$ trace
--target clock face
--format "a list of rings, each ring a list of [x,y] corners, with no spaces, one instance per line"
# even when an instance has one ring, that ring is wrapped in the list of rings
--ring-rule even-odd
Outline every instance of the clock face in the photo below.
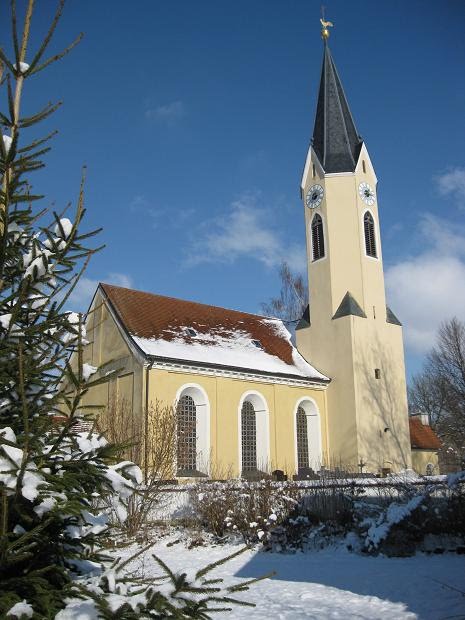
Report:
[[[308,191],[306,195],[305,203],[307,207],[312,208],[312,209],[317,207],[321,204],[324,194],[324,190],[322,186],[318,184],[314,184],[316,185],[311,186]]]
[[[362,199],[368,206],[372,206],[375,202],[375,195],[374,191],[368,183],[362,182],[359,186],[359,193]]]

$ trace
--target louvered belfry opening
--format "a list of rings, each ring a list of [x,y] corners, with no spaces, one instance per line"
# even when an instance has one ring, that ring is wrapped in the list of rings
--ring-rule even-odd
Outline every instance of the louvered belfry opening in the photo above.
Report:
[[[177,407],[177,463],[178,475],[182,475],[182,473],[192,472],[196,471],[197,434],[196,429],[196,406],[193,398],[188,395],[184,395],[179,399]]]
[[[245,401],[242,406],[241,415],[241,437],[242,459],[242,472],[252,472],[257,470],[257,443],[256,420],[256,414],[253,406],[251,402]]]
[[[315,261],[324,257],[325,251],[324,245],[323,222],[321,217],[319,214],[315,214],[311,224],[312,232],[312,238],[313,260]]]
[[[367,256],[377,258],[376,240],[375,233],[375,229],[374,220],[370,212],[366,212],[364,216],[364,224],[365,244],[366,252]]]
[[[309,467],[308,433],[307,420],[305,410],[299,406],[297,410],[296,426],[297,442],[297,452],[298,470],[308,469]]]

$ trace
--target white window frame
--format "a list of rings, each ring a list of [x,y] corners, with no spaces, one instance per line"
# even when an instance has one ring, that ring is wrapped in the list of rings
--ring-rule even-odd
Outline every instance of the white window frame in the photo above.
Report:
[[[257,391],[249,390],[243,394],[239,402],[238,413],[238,453],[239,475],[242,475],[242,406],[245,401],[250,401],[254,408],[256,419],[256,440],[257,470],[261,472],[269,473],[271,460],[270,457],[270,442],[269,419],[269,410],[267,402],[264,396]]]
[[[181,397],[186,396],[190,396],[194,401],[196,408],[196,470],[207,475],[210,473],[210,455],[211,451],[210,432],[210,416],[211,414],[208,396],[204,388],[198,384],[194,383],[185,383],[177,391],[174,406],[176,412],[177,405]]]
[[[295,471],[298,472],[298,456],[297,433],[297,412],[300,406],[305,412],[307,423],[307,434],[309,461],[309,467],[316,471],[320,470],[322,463],[322,449],[321,426],[321,415],[317,403],[312,397],[304,396],[298,400],[294,408],[293,421],[294,419],[294,436],[295,458]]]
[[[366,258],[375,261],[379,261],[381,256],[381,249],[379,233],[379,224],[376,217],[374,212],[370,208],[365,208],[362,213],[361,224],[362,243],[363,247],[363,253]],[[366,213],[370,213],[370,214],[373,219],[374,231],[376,248],[376,252],[377,256],[375,257],[367,254],[366,249],[365,231],[364,220]]]
[[[314,264],[319,263],[327,259],[328,255],[328,249],[327,242],[328,240],[326,232],[326,223],[325,218],[322,212],[318,209],[314,209],[311,216],[309,220],[309,229],[310,251],[310,264]],[[313,258],[313,243],[312,224],[314,219],[317,214],[320,217],[322,222],[323,235],[324,249],[325,251],[323,257],[316,259]]]

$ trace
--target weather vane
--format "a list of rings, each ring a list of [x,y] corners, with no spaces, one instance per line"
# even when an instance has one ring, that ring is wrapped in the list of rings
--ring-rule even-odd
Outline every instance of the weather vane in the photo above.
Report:
[[[322,16],[320,19],[320,22],[322,26],[321,34],[322,38],[326,41],[329,38],[330,34],[329,27],[333,27],[333,23],[330,21],[326,21],[325,18],[325,8],[322,4],[321,8],[321,12]]]

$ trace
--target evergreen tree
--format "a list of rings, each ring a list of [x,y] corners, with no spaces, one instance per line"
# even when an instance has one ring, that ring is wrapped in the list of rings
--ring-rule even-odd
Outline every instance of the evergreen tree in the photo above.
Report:
[[[4,97],[5,108],[0,114],[0,557],[0,617],[55,618],[62,620],[86,613],[88,618],[208,618],[212,607],[231,603],[230,593],[245,586],[223,590],[221,583],[206,578],[213,565],[197,572],[195,584],[189,584],[184,575],[175,575],[159,560],[165,575],[163,587],[117,578],[124,566],[109,561],[102,552],[102,541],[107,531],[107,517],[98,506],[100,497],[111,495],[114,509],[124,518],[126,502],[141,479],[140,469],[129,462],[117,463],[118,448],[94,432],[79,433],[77,422],[84,416],[80,402],[87,389],[98,382],[91,379],[96,369],[81,362],[86,335],[82,316],[65,310],[69,296],[96,249],[90,243],[97,231],[81,233],[84,214],[82,185],[74,217],[40,208],[44,197],[33,194],[28,176],[43,167],[42,157],[47,153],[53,134],[24,143],[23,134],[53,113],[60,104],[49,104],[41,111],[27,118],[20,113],[24,83],[70,51],[80,39],[80,35],[65,51],[46,59],[45,54],[62,13],[64,0],[60,0],[49,30],[35,54],[28,50],[34,0],[26,1],[22,33],[18,32],[15,0],[11,1],[12,55],[0,48],[0,92]],[[79,363],[69,365],[71,354]]]

